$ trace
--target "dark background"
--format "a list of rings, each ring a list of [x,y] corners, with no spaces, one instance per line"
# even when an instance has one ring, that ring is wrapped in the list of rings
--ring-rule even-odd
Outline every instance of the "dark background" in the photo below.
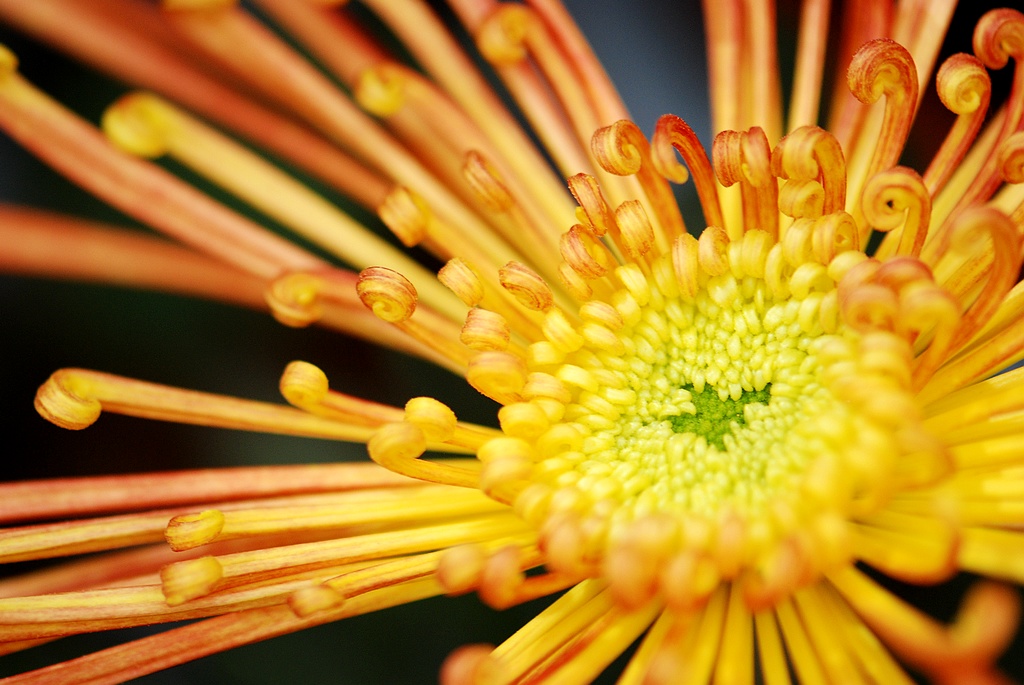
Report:
[[[424,363],[318,329],[294,330],[278,325],[266,315],[211,303],[92,285],[73,285],[0,276],[0,437],[4,445],[2,478],[9,479],[267,463],[297,463],[365,458],[363,446],[166,424],[106,415],[86,431],[66,432],[40,419],[31,408],[34,390],[53,370],[66,366],[82,366],[174,385],[278,402],[277,379],[284,366],[295,358],[319,364],[336,388],[400,406],[410,395],[431,394],[446,402],[466,420],[492,424],[495,407],[459,379]],[[482,606],[472,597],[432,600],[334,624],[210,658],[144,679],[148,683],[434,683],[441,661],[454,647],[471,642],[499,642],[547,604],[546,600],[498,614]],[[605,64],[640,127],[649,134],[658,116],[666,112],[681,115],[710,143],[705,60],[699,3],[668,0],[629,4],[612,0],[570,0],[566,1]],[[55,176],[0,135],[0,198],[122,223],[127,220]],[[25,73],[43,88],[93,121],[124,88],[54,54],[36,47],[0,27],[0,38],[20,55]],[[923,120],[912,141],[910,157],[924,158],[944,134],[950,119],[942,114]],[[116,633],[64,640],[60,645],[70,656],[124,641],[128,636]],[[0,676],[53,659],[53,645],[0,660]],[[975,6],[958,16],[948,51],[968,51],[970,31],[981,10]],[[947,593],[921,592],[916,595],[940,614],[949,615],[957,589]],[[797,14],[794,2],[781,2],[782,26],[795,27]],[[691,185],[682,191],[683,202],[692,205]]]

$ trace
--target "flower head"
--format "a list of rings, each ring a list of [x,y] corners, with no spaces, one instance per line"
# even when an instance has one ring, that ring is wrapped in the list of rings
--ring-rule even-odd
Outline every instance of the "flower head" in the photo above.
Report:
[[[32,482],[2,486],[4,519],[29,523],[0,533],[0,558],[10,562],[107,551],[107,555],[0,585],[0,638],[12,651],[64,635],[187,619],[204,620],[22,676],[24,681],[105,682],[134,677],[244,643],[441,594],[475,593],[496,609],[564,592],[502,645],[460,648],[444,663],[444,683],[590,682],[637,642],[619,682],[822,682],[831,679],[907,683],[907,668],[938,682],[1002,682],[994,663],[1017,628],[1018,599],[1001,581],[1021,582],[1019,371],[1000,373],[1024,357],[1019,290],[1024,222],[1024,95],[1019,66],[1007,102],[991,117],[989,72],[1024,54],[1024,14],[994,9],[979,20],[972,54],[953,54],[938,70],[936,91],[957,118],[925,170],[899,165],[952,5],[844,10],[836,61],[846,67],[821,127],[829,13],[821,2],[804,3],[788,115],[782,116],[775,19],[768,4],[705,10],[715,138],[707,148],[680,117],[663,115],[649,140],[632,121],[562,6],[545,0],[520,5],[452,2],[452,9],[536,132],[540,152],[436,16],[423,3],[365,2],[423,70],[404,66],[361,26],[351,8],[262,0],[258,8],[344,85],[347,95],[247,12],[229,2],[168,2],[162,11],[128,1],[59,3],[75,22],[56,21],[49,3],[0,5],[0,15],[127,79],[163,93],[130,93],[105,112],[101,134],[18,76],[14,55],[2,54],[0,126],[73,181],[187,247],[8,209],[9,269],[115,280],[253,305],[257,297],[286,326],[321,324],[420,356],[458,374],[496,406],[496,428],[460,421],[451,407],[427,395],[396,408],[338,392],[312,363],[292,362],[279,380],[287,406],[163,386],[82,368],[60,369],[37,391],[36,410],[59,427],[84,429],[105,413],[365,443],[373,462]],[[279,168],[202,120],[205,116],[373,208],[405,248],[423,247],[443,263],[437,275]],[[982,576],[949,626],[919,611],[879,579],[934,585],[962,571]],[[208,197],[145,158],[171,158],[319,249],[317,255]],[[687,225],[668,185],[691,181],[699,198],[700,226]],[[38,245],[38,234],[104,251],[88,253]],[[114,38],[129,42],[138,60],[126,61]]]

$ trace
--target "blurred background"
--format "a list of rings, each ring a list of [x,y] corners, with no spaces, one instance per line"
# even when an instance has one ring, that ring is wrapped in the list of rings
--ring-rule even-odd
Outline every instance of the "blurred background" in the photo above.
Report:
[[[81,366],[168,384],[278,402],[277,377],[289,361],[300,358],[322,367],[336,389],[400,406],[411,396],[431,394],[453,407],[462,419],[494,425],[495,406],[457,378],[417,360],[315,328],[297,330],[281,326],[264,313],[152,293],[0,276],[0,438],[4,443],[1,476],[4,480],[235,465],[320,462],[366,458],[363,446],[167,424],[106,415],[86,431],[68,432],[46,423],[31,409],[34,392],[54,369]],[[499,613],[485,608],[473,597],[435,599],[307,631],[213,657],[144,679],[144,683],[433,683],[444,656],[459,645],[475,642],[499,643],[549,602],[544,600]],[[700,3],[669,0],[628,3],[612,0],[566,0],[641,128],[650,134],[659,115],[670,111],[686,119],[709,146],[711,135]],[[0,39],[20,56],[22,72],[47,92],[93,121],[125,88],[0,26]],[[0,134],[0,199],[53,209],[124,225],[131,222],[53,174]],[[131,636],[115,633],[77,638],[0,659],[0,677],[70,656],[126,641]],[[926,159],[952,120],[944,110],[922,119],[907,159]],[[986,2],[959,12],[943,53],[970,50],[970,33]],[[960,589],[915,592],[914,597],[942,616],[949,616]],[[798,3],[785,0],[780,5],[782,43],[793,44]],[[682,202],[692,206],[692,185],[681,191]],[[937,106],[933,93],[924,108]]]

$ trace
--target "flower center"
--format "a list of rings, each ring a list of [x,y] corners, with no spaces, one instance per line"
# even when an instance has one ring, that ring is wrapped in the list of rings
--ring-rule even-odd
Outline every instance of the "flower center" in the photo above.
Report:
[[[908,368],[910,353],[905,341],[892,333],[850,325],[837,316],[841,296],[835,279],[845,271],[840,258],[830,266],[785,250],[762,231],[750,231],[731,243],[717,229],[707,229],[699,241],[684,239],[675,251],[614,268],[616,286],[583,302],[577,319],[556,307],[545,310],[544,338],[529,345],[519,390],[509,356],[490,352],[478,358],[470,378],[511,398],[498,413],[504,435],[485,444],[477,453],[484,466],[481,485],[492,497],[507,502],[538,531],[547,566],[558,572],[606,579],[627,605],[660,593],[681,608],[702,600],[721,579],[740,579],[751,606],[770,602],[851,557],[851,539],[861,534],[855,523],[879,509],[901,478],[899,457],[912,449],[891,424],[914,421]]]
[[[670,417],[669,421],[674,432],[703,437],[709,445],[721,450],[726,450],[724,437],[728,434],[734,434],[737,429],[747,424],[744,407],[748,404],[767,404],[771,397],[770,382],[762,390],[742,391],[738,400],[728,397],[722,399],[717,393],[707,390],[697,391],[694,385],[688,384],[682,389],[690,393],[695,410],[693,414],[684,414]]]
[[[619,509],[631,510],[631,519],[653,511],[715,518],[727,507],[750,516],[762,515],[767,504],[792,491],[811,457],[805,432],[823,411],[829,411],[836,402],[818,380],[819,362],[810,351],[821,332],[807,333],[796,321],[804,301],[788,298],[775,301],[763,279],[718,275],[690,301],[660,293],[643,307],[636,322],[616,331],[624,352],[618,355],[581,349],[581,367],[601,380],[595,393],[582,389],[566,408],[566,420],[584,435],[580,448],[551,457],[569,467],[548,475],[548,481],[564,487],[571,481],[583,491],[597,490],[618,500]]]
[[[537,444],[543,454],[531,479],[562,493],[557,499],[572,500],[567,511],[606,510],[614,503],[614,520],[626,523],[654,513],[718,520],[727,510],[749,518],[764,516],[774,501],[795,499],[809,463],[821,448],[814,436],[824,420],[849,416],[820,381],[821,364],[813,349],[825,335],[815,320],[820,298],[776,297],[763,279],[726,273],[712,277],[692,299],[665,292],[648,282],[645,304],[630,312],[633,299],[625,288],[610,299],[629,305],[613,309],[622,323],[606,342],[584,344],[558,365],[531,364],[531,372],[554,375],[569,391],[560,423],[550,429],[565,440],[551,448],[542,435]],[[604,341],[593,328],[608,323],[584,322],[583,337]]]

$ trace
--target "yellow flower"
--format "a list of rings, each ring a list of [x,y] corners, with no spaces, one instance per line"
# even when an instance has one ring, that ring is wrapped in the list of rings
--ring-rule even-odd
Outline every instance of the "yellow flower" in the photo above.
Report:
[[[954,4],[843,9],[832,51],[827,4],[809,1],[802,6],[792,89],[783,116],[775,18],[768,4],[705,5],[714,136],[709,149],[680,117],[663,115],[649,140],[632,121],[566,11],[553,0],[516,4],[452,2],[452,10],[544,146],[539,150],[435,14],[415,0],[363,2],[423,70],[396,61],[351,8],[284,0],[258,0],[260,12],[318,60],[343,90],[241,7],[215,0],[170,1],[162,12],[140,2],[0,2],[0,17],[148,90],[122,97],[103,115],[102,134],[20,77],[13,53],[0,54],[0,127],[71,180],[179,244],[24,209],[2,208],[3,269],[128,284],[262,307],[288,326],[324,325],[420,356],[462,377],[496,406],[496,428],[462,421],[440,400],[422,395],[398,408],[330,390],[325,372],[304,361],[289,363],[279,382],[288,406],[163,386],[87,369],[57,370],[36,394],[36,410],[58,426],[82,430],[106,412],[203,425],[365,443],[374,463],[257,467],[0,484],[0,520],[25,524],[0,531],[0,560],[15,562],[104,553],[0,582],[0,650],[11,653],[61,636],[189,619],[205,619],[20,676],[12,682],[117,682],[276,635],[437,595],[474,593],[495,609],[562,593],[502,644],[459,648],[443,665],[443,683],[587,683],[636,643],[619,683],[912,682],[905,668],[940,683],[1006,682],[994,664],[1017,629],[1019,601],[1007,583],[1024,582],[1020,369],[999,374],[1024,358],[1021,270],[1024,210],[1024,68],[995,115],[988,73],[1024,56],[1024,15],[1012,9],[987,12],[974,30],[973,55],[953,54],[938,68],[937,93],[957,118],[922,171],[899,164]],[[206,122],[205,117],[377,214],[404,246],[421,247],[443,264],[436,275],[309,187]],[[946,581],[962,570],[981,576],[949,625],[918,611],[884,579],[922,586]],[[144,158],[165,157],[288,231],[285,239]],[[669,186],[692,177],[702,217],[687,227]],[[845,78],[823,78],[833,62]]]

